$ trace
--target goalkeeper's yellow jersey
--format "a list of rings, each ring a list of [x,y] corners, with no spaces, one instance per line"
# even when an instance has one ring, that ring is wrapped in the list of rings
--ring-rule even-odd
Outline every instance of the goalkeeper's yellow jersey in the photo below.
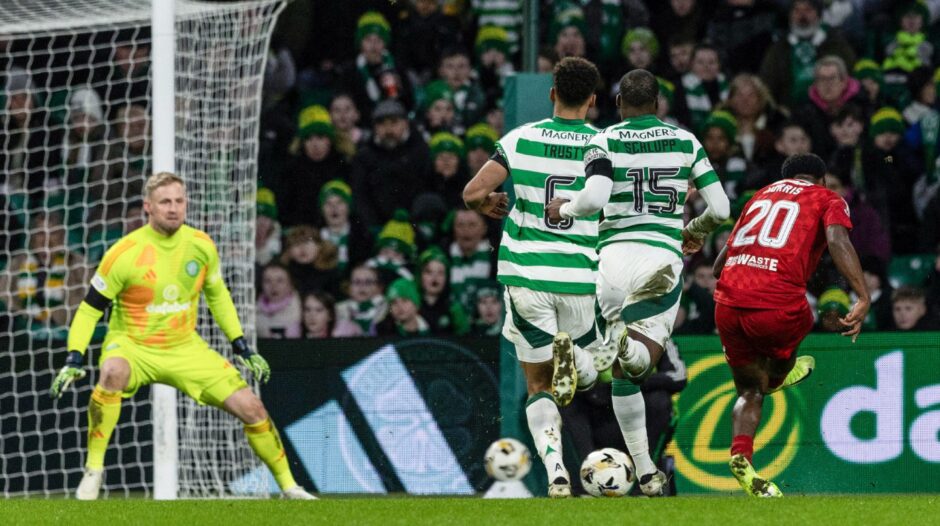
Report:
[[[148,224],[122,238],[107,251],[99,265],[91,284],[102,295],[113,301],[109,325],[109,338],[124,334],[136,343],[154,348],[168,348],[189,342],[198,336],[195,331],[197,321],[200,293],[205,292],[207,303],[216,321],[231,341],[243,334],[232,299],[221,275],[219,258],[216,246],[208,234],[184,224],[173,236],[165,236],[157,232]]]

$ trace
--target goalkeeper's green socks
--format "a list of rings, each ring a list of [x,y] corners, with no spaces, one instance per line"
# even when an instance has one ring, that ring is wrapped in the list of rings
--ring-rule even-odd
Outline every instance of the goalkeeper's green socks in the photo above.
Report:
[[[100,385],[96,385],[90,399],[88,411],[88,454],[85,465],[89,469],[99,470],[103,468],[105,454],[110,438],[119,418],[121,409],[121,391],[108,391]]]
[[[244,428],[249,444],[258,457],[267,465],[279,486],[281,490],[289,489],[297,485],[291,473],[283,444],[279,435],[270,418],[268,418],[260,422],[253,424],[246,424]]]

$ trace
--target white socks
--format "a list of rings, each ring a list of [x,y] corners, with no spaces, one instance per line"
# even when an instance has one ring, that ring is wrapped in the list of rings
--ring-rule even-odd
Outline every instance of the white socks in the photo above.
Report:
[[[638,386],[625,379],[614,379],[612,385],[612,399],[613,409],[629,452],[634,462],[638,478],[646,474],[655,473],[658,469],[652,461],[650,454],[646,428],[644,399]]]
[[[631,338],[627,338],[627,343],[626,347],[618,356],[622,371],[627,374],[633,377],[641,377],[650,368],[650,357],[649,350],[645,344]]]
[[[574,356],[575,360],[575,367],[578,373],[578,389],[591,387],[597,381],[598,372],[594,366],[594,358],[592,353],[576,345],[573,345]]]
[[[536,449],[546,468],[549,484],[559,477],[563,477],[570,482],[567,471],[564,466],[562,455],[561,430],[562,422],[560,413],[551,395],[546,392],[540,392],[530,397],[526,405],[526,411],[528,426],[533,438]]]

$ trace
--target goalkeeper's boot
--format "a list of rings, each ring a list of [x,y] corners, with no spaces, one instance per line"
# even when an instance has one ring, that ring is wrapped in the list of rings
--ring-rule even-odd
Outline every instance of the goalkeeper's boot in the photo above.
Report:
[[[645,496],[652,497],[656,497],[663,496],[664,488],[667,481],[666,475],[662,471],[658,470],[656,472],[646,474],[640,477],[639,481],[640,489]]]
[[[732,473],[744,490],[749,496],[763,498],[783,497],[782,493],[775,483],[759,476],[751,464],[745,456],[740,454],[732,455],[729,465]]]
[[[96,469],[86,468],[84,474],[76,491],[76,499],[84,501],[97,500],[103,480],[104,469]]]
[[[782,384],[774,388],[768,390],[767,395],[795,385],[807,379],[812,373],[815,367],[815,359],[811,356],[801,356],[797,358],[793,367],[787,375]]]
[[[578,380],[573,343],[569,335],[564,332],[559,332],[554,338],[552,347],[553,355],[553,372],[551,386],[551,393],[558,406],[563,407],[569,405],[575,394]]]
[[[318,498],[304,490],[301,486],[297,485],[285,490],[282,494],[282,498],[289,500],[318,500]]]

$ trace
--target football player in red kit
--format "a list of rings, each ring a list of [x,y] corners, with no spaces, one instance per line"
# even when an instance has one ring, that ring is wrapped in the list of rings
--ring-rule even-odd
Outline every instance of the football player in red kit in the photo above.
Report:
[[[814,359],[808,355],[797,358],[796,349],[815,323],[806,296],[806,285],[827,245],[837,268],[858,296],[858,301],[841,321],[847,329],[842,334],[856,339],[869,309],[870,299],[857,255],[849,239],[848,230],[852,227],[848,207],[842,197],[822,186],[827,166],[817,155],[797,154],[789,157],[782,166],[782,179],[759,190],[747,204],[715,263],[714,272],[717,278],[715,321],[739,396],[733,410],[733,438],[730,463],[731,471],[749,495],[763,497],[783,496],[774,483],[759,476],[752,467],[753,439],[761,419],[762,402],[765,396],[806,379],[814,368]]]

